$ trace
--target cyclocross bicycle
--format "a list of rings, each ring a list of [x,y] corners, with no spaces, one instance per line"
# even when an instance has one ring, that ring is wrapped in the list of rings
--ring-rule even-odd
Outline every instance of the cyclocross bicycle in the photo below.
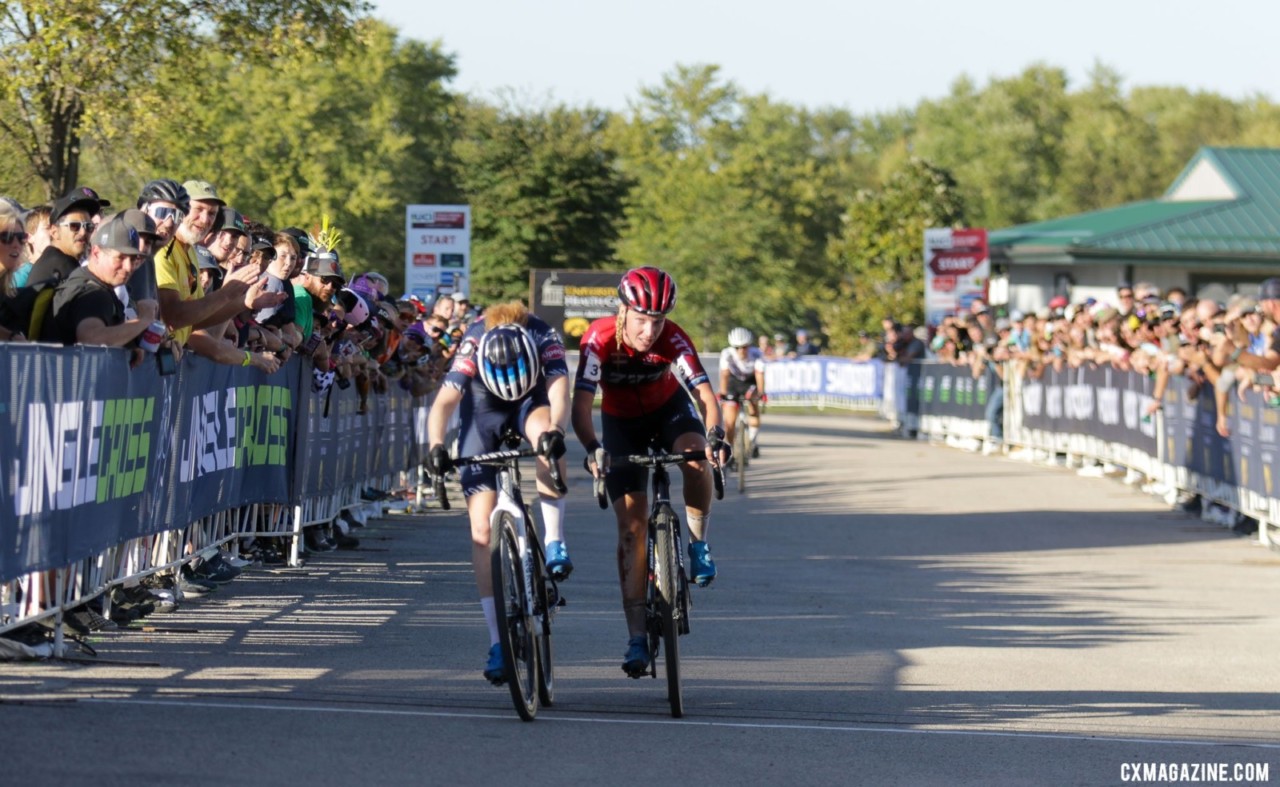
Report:
[[[651,505],[647,528],[648,567],[645,605],[651,677],[657,678],[656,662],[660,646],[663,651],[668,696],[672,717],[679,718],[683,716],[678,637],[689,633],[690,596],[688,579],[684,567],[684,554],[681,522],[670,503],[670,481],[667,465],[706,460],[705,451],[695,450],[678,453],[662,453],[655,445],[650,445],[647,453],[612,458],[615,467],[628,463],[651,468]],[[595,479],[594,490],[601,508],[608,508],[608,502],[603,477]],[[723,478],[720,466],[712,465],[716,499],[723,499]]]
[[[737,413],[735,423],[734,438],[731,446],[737,483],[737,490],[740,494],[745,493],[746,481],[746,472],[750,459],[750,451],[749,425],[746,404],[756,396],[756,387],[752,386],[744,395],[726,394],[720,397],[723,403],[735,403]]]
[[[509,429],[501,440],[508,449],[452,460],[454,466],[481,464],[497,467],[497,502],[491,517],[490,556],[500,644],[507,669],[506,681],[519,716],[526,721],[534,720],[540,703],[550,707],[554,701],[554,677],[551,626],[556,608],[565,604],[546,568],[544,550],[531,513],[521,494],[518,460],[538,456],[534,448],[520,449],[521,436]],[[445,511],[450,508],[442,477],[434,480],[436,495]],[[562,494],[567,490],[554,459],[550,464],[553,483]]]

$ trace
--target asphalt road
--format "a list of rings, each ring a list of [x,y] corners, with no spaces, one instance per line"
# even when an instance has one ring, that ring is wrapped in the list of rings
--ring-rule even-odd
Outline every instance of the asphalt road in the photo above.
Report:
[[[1280,555],[1165,507],[1116,481],[890,438],[877,422],[857,417],[771,415],[745,497],[730,490],[714,510],[710,536],[721,574],[713,588],[695,591],[691,635],[682,639],[686,719],[670,719],[663,680],[629,680],[619,668],[626,638],[617,596],[612,518],[597,508],[580,473],[572,481],[567,528],[576,571],[563,590],[568,602],[556,620],[558,700],[531,724],[518,721],[508,694],[480,678],[487,640],[469,568],[465,519],[460,511],[378,520],[358,532],[361,549],[317,556],[300,569],[255,570],[171,615],[147,618],[153,630],[113,632],[96,637],[96,661],[0,664],[0,751],[8,784],[489,784],[513,779],[525,784],[1121,784],[1145,763],[1186,766],[1185,775],[1267,776],[1280,784]]]

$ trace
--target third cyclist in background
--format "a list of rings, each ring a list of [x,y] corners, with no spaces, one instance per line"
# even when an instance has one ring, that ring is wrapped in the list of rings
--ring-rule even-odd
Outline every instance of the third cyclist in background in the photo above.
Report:
[[[745,404],[748,418],[748,436],[751,458],[758,458],[759,450],[757,441],[761,420],[760,404],[767,401],[764,383],[764,358],[761,350],[753,345],[753,333],[745,327],[736,327],[728,333],[729,346],[722,351],[719,362],[720,376],[719,385],[728,444],[734,445],[738,408]],[[737,459],[730,458],[731,469]]]
[[[676,284],[663,270],[646,266],[627,271],[620,281],[618,314],[595,320],[583,336],[572,404],[572,425],[577,436],[586,448],[592,475],[604,475],[618,525],[618,565],[624,612],[630,639],[622,668],[631,678],[644,675],[649,666],[645,606],[647,575],[646,535],[648,510],[647,471],[642,467],[609,468],[609,455],[643,454],[656,434],[661,449],[673,452],[704,451],[707,461],[682,463],[683,493],[691,540],[688,546],[691,579],[705,588],[717,575],[706,539],[713,487],[708,461],[724,461],[724,434],[718,401],[689,336],[666,316],[676,305]],[[602,389],[601,417],[603,444],[597,438],[592,416],[597,386]],[[672,370],[673,363],[693,397],[691,401]]]

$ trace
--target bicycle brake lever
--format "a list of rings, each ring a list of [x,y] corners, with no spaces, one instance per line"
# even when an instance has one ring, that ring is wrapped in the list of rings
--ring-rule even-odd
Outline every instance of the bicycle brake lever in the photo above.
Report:
[[[603,477],[593,477],[593,490],[597,498],[598,503],[601,509],[608,509],[608,504],[605,481]]]
[[[713,465],[712,471],[716,500],[722,500],[724,495],[724,484],[722,468],[718,465]]]
[[[443,477],[441,476],[436,476],[433,481],[433,486],[436,497],[439,501],[443,510],[448,511],[451,507],[448,499]]]

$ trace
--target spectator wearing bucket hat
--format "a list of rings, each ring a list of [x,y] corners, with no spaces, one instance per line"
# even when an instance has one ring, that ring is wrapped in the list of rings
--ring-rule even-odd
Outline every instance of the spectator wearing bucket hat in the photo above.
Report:
[[[255,310],[282,302],[283,295],[265,292],[265,283],[258,280],[257,272],[246,266],[225,276],[221,289],[214,293],[206,293],[199,280],[198,258],[194,247],[222,222],[221,209],[225,204],[212,185],[204,181],[192,180],[182,184],[190,199],[190,208],[175,231],[174,236],[156,255],[155,264],[158,293],[162,319],[169,327],[178,345],[185,345],[195,329],[221,325],[244,309]]]

